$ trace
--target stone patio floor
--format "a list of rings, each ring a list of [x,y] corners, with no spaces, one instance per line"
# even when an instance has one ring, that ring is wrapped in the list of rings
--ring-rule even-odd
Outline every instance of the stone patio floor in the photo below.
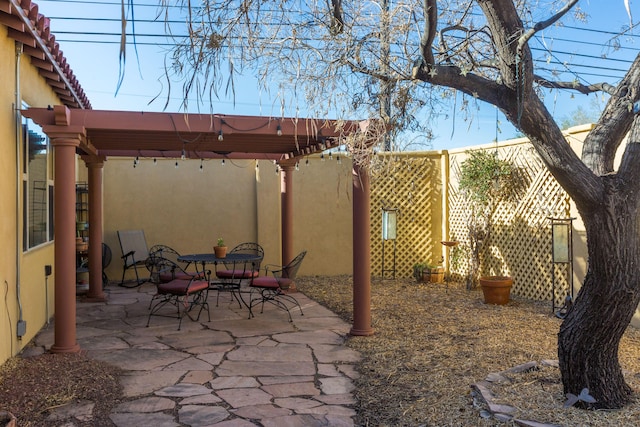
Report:
[[[300,293],[295,294],[305,314],[292,310],[293,322],[289,322],[286,312],[267,303],[262,314],[259,306],[254,309],[255,318],[248,319],[248,310],[239,306],[228,293],[221,293],[219,307],[215,307],[216,292],[209,292],[211,322],[204,311],[197,322],[184,317],[181,330],[177,331],[178,319],[152,316],[150,326],[146,327],[149,303],[155,291],[154,285],[147,283],[138,288],[128,289],[112,285],[107,287],[108,301],[100,303],[77,302],[77,341],[89,357],[117,365],[125,371],[120,380],[124,388],[125,401],[113,409],[110,418],[117,427],[152,427],[193,426],[241,427],[258,425],[267,427],[328,426],[353,426],[355,413],[352,380],[358,377],[355,367],[360,355],[343,345],[350,326],[329,310]],[[51,416],[67,420],[66,426],[74,426],[73,420],[90,423],[93,403],[83,401],[62,408]],[[54,328],[51,324],[36,337],[35,345],[48,350],[54,342]]]

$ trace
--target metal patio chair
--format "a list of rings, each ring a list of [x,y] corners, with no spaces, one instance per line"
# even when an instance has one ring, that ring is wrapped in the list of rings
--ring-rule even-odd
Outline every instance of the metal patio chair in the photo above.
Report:
[[[159,280],[156,284],[156,293],[150,301],[147,328],[152,316],[179,318],[178,330],[180,330],[182,321],[185,315],[195,321],[199,320],[202,311],[206,309],[209,321],[211,321],[207,299],[209,286],[209,274],[190,273],[171,260],[163,258],[157,255],[148,257],[145,264],[149,271],[157,271]],[[190,313],[195,307],[199,307],[197,316],[193,318]],[[175,307],[176,311],[169,311],[164,309],[167,305]]]
[[[102,242],[102,274],[103,288],[108,285],[109,279],[107,275],[105,270],[110,264],[112,260],[112,252],[110,247],[106,244]]]
[[[247,242],[236,245],[228,254],[232,254],[237,253],[242,254],[257,255],[259,259],[251,262],[251,264],[244,262],[240,265],[235,262],[223,262],[224,268],[216,269],[215,275],[218,280],[212,285],[217,291],[216,306],[218,306],[220,293],[224,291],[230,291],[238,302],[241,307],[242,305],[241,298],[235,293],[241,291],[242,281],[252,279],[259,276],[261,263],[264,257],[264,249],[258,243],[250,242]]]
[[[123,267],[122,279],[119,285],[125,287],[137,287],[149,280],[149,278],[141,279],[138,270],[138,266],[145,266],[146,261],[149,256],[149,252],[145,236],[143,230],[119,230],[117,233],[122,253]],[[136,279],[134,283],[125,283],[125,275],[127,270],[134,268]]]
[[[288,291],[293,283],[302,262],[307,252],[303,251],[285,266],[279,266],[267,265],[265,268],[265,276],[260,276],[253,279],[250,284],[253,293],[259,293],[258,297],[252,297],[249,304],[250,315],[255,304],[262,304],[261,313],[263,312],[266,301],[287,312],[290,322],[293,320],[287,302],[297,306],[300,311],[301,315],[304,315],[301,307],[299,303]]]

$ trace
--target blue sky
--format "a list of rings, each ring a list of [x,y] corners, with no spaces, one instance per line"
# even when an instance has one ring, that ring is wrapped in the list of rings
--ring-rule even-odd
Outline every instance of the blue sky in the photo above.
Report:
[[[173,81],[169,106],[165,107],[168,86],[164,78],[163,63],[167,47],[155,44],[164,42],[160,37],[138,37],[138,59],[131,44],[127,51],[125,76],[121,87],[116,95],[119,72],[120,1],[116,0],[74,0],[70,1],[39,0],[40,13],[52,18],[51,29],[94,109],[146,111],[178,111],[181,101],[181,85]],[[556,51],[565,53],[547,58],[551,61],[568,62],[583,65],[577,70],[591,74],[582,76],[587,83],[606,81],[614,85],[638,53],[640,40],[634,35],[620,39],[627,49],[611,53],[603,46],[612,38],[612,34],[631,23],[623,1],[580,0],[579,5],[591,16],[586,24],[569,19],[563,20],[569,28],[546,31],[542,40],[531,45],[540,48],[533,56],[543,57],[542,43]],[[448,149],[492,142],[497,137],[501,140],[516,136],[516,130],[499,114],[496,122],[496,109],[492,106],[480,103],[478,112],[467,121],[459,114],[455,115],[452,103],[448,119],[442,118],[434,128],[436,138],[430,146],[435,149]],[[215,113],[275,116],[281,115],[280,106],[266,94],[259,92],[256,79],[246,74],[236,93],[235,101],[230,98],[217,101],[214,107]],[[601,95],[586,95],[555,92],[544,97],[548,108],[559,118],[570,116],[579,106],[589,111],[597,96],[602,105]],[[161,17],[157,23],[150,24],[136,23],[136,34],[160,34],[164,31]],[[136,19],[154,19],[156,7],[135,6]],[[640,7],[630,2],[633,17],[640,16]],[[156,5],[151,0],[139,0],[136,4]],[[294,116],[295,111],[285,111],[283,115]],[[609,60],[599,59],[606,54]]]

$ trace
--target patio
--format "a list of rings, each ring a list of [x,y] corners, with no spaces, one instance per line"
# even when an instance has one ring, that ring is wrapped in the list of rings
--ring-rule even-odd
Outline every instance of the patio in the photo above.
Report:
[[[267,304],[262,315],[258,306],[253,319],[247,319],[247,308],[240,309],[227,292],[222,294],[219,307],[215,307],[215,294],[209,294],[211,323],[204,312],[198,322],[184,318],[181,331],[177,331],[177,318],[152,317],[150,327],[146,327],[149,302],[155,290],[154,285],[147,283],[138,288],[131,289],[108,286],[108,302],[77,302],[77,327],[78,343],[90,358],[107,362],[121,368],[124,372],[120,379],[124,389],[124,402],[111,409],[110,420],[119,427],[147,425],[164,426],[191,425],[250,426],[257,422],[264,426],[352,425],[355,414],[352,381],[357,375],[354,366],[359,360],[358,353],[343,346],[350,326],[332,312],[300,293],[296,294],[305,315],[293,310],[293,323],[288,322],[286,312]],[[92,420],[92,402],[79,401],[50,410],[49,419],[66,419],[99,424],[99,420]],[[40,353],[54,344],[54,329],[52,324],[39,334],[29,352]]]

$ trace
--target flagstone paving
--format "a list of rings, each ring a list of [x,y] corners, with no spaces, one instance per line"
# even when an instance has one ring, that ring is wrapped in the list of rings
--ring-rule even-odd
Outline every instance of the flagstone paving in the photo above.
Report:
[[[145,284],[138,288],[130,289],[111,286],[107,288],[108,300],[104,303],[86,303],[79,300],[77,307],[77,336],[80,347],[90,357],[116,365],[124,370],[120,379],[124,389],[125,401],[114,408],[109,416],[117,427],[149,426],[158,427],[188,426],[247,427],[258,425],[268,427],[354,426],[353,380],[359,376],[355,367],[360,358],[359,354],[343,345],[350,326],[332,312],[299,293],[295,295],[302,307],[305,316],[292,309],[293,322],[289,322],[286,313],[270,305],[265,306],[263,314],[257,308],[253,319],[249,319],[247,308],[242,308],[226,294],[221,294],[219,306],[215,306],[215,294],[209,295],[211,322],[204,312],[196,322],[185,317],[179,332],[177,319],[154,316],[146,328],[149,303],[155,289],[152,284]],[[65,420],[65,427],[90,422],[93,402],[81,401],[51,414],[54,419]],[[48,350],[54,342],[53,326],[42,331],[36,338],[35,344]]]

